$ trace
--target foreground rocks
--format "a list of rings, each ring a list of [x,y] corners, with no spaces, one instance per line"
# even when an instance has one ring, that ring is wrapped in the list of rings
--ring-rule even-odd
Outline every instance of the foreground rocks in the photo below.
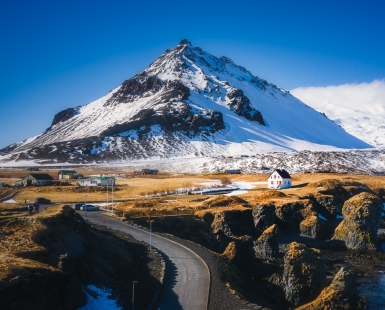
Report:
[[[319,296],[313,301],[300,307],[296,308],[296,310],[337,310],[356,309],[357,307],[358,300],[357,283],[356,278],[346,267],[342,267],[335,276],[331,284],[327,288],[323,289]]]
[[[360,193],[345,202],[342,211],[344,218],[335,231],[333,238],[344,241],[348,249],[361,250],[375,250],[378,245],[378,230],[380,227],[381,222],[382,204],[381,200],[375,195],[368,193]]]
[[[113,299],[117,299],[119,305],[128,308],[131,303],[130,282],[139,278],[143,281],[138,284],[138,309],[144,309],[151,305],[156,290],[159,290],[162,271],[161,260],[155,253],[149,253],[146,245],[125,234],[110,230],[103,226],[89,225],[69,207],[53,207],[32,216],[0,217],[0,309],[75,309],[84,305],[86,301],[85,287],[92,284],[98,287],[110,288]]]
[[[322,290],[326,280],[326,270],[324,262],[319,257],[320,253],[319,250],[309,248],[302,244],[294,242],[290,244],[284,259],[284,269],[283,280],[285,285],[284,289],[286,298],[289,302],[296,306],[312,299]]]
[[[324,239],[326,235],[326,226],[325,222],[316,216],[311,216],[303,220],[300,224],[300,231],[301,235],[306,236],[313,239]]]
[[[279,233],[280,229],[275,223],[273,225],[267,228],[262,234],[254,243],[254,248],[255,256],[259,258],[268,259],[279,256]]]

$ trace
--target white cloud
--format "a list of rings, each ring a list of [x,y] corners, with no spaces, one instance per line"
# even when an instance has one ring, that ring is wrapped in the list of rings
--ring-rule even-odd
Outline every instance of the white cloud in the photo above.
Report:
[[[374,146],[385,146],[385,79],[381,80],[375,80],[371,83],[351,84],[346,84],[337,86],[315,87],[303,87],[292,90],[291,93],[305,103],[319,111],[324,113],[351,134]]]

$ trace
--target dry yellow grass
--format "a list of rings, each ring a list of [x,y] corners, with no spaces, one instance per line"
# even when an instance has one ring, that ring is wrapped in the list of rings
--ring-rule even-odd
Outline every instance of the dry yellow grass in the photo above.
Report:
[[[260,182],[266,182],[268,175],[228,175],[216,173],[208,174],[185,175],[177,174],[162,174],[154,176],[138,177],[133,176],[132,172],[127,172],[129,178],[117,180],[117,190],[114,191],[114,200],[137,199],[144,195],[157,191],[172,190],[178,188],[188,187],[217,180],[224,176],[229,177],[231,181]],[[319,174],[304,174],[292,175],[293,181],[293,187],[289,189],[271,191],[267,189],[267,184],[261,184],[255,185],[255,188],[240,196],[252,204],[271,200],[278,201],[285,201],[295,199],[299,196],[317,193],[320,185],[336,182],[340,182],[347,185],[356,182],[362,183],[370,188],[385,188],[385,176],[330,174],[321,173]],[[61,190],[52,186],[47,187],[36,187],[20,188],[19,194],[14,198],[17,202],[24,203],[25,200],[33,201],[36,197],[44,197],[58,203],[73,202],[78,202],[107,201],[106,191],[92,192],[77,192],[69,188]],[[174,200],[174,203],[160,203],[159,207],[175,208],[182,207],[200,208],[201,203],[195,201],[205,197],[194,196],[194,199],[187,196],[167,196],[168,201]],[[112,171],[93,170],[88,169],[75,169],[85,175],[104,173],[115,173]],[[30,172],[26,171],[11,171],[2,171],[3,175],[7,174],[19,174],[24,176]],[[54,177],[57,173],[58,169],[54,171],[49,171]],[[13,183],[15,179],[6,179]],[[109,200],[111,200],[111,191],[109,194]]]

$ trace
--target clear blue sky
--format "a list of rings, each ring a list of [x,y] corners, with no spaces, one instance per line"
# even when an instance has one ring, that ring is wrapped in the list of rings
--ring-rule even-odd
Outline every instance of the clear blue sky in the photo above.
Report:
[[[42,132],[50,125],[55,114],[66,108],[85,104],[99,98],[124,81],[144,69],[166,49],[175,47],[184,37],[206,51],[218,56],[225,55],[254,74],[288,90],[303,86],[322,86],[371,81],[385,78],[385,0],[366,1],[350,0],[258,1],[186,1],[74,0],[40,1],[2,0],[0,4],[0,36],[1,40],[0,57],[0,148]]]

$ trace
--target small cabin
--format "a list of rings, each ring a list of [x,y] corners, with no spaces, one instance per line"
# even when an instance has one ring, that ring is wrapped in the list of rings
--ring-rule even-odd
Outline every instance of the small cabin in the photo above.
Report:
[[[52,183],[53,179],[53,177],[52,177],[48,174],[40,173],[42,174],[36,174],[32,173],[34,174],[29,174],[25,177],[23,178],[22,183],[24,186],[28,186],[32,185],[37,186],[49,185]]]
[[[156,174],[160,171],[152,169],[151,169],[141,169],[143,170],[138,170],[134,171],[134,174],[139,175],[147,175]]]
[[[78,184],[81,186],[115,186],[115,178],[111,177],[90,177],[86,178],[82,178],[78,179]]]
[[[231,174],[241,174],[241,170],[237,169],[229,169],[224,171],[226,172],[224,173]]]
[[[74,170],[60,170],[58,173],[58,179],[71,179],[75,178],[76,175],[78,175],[76,171]]]
[[[290,188],[292,185],[292,179],[290,175],[286,170],[282,169],[276,169],[269,175],[268,180],[268,188],[273,189],[279,189]]]

